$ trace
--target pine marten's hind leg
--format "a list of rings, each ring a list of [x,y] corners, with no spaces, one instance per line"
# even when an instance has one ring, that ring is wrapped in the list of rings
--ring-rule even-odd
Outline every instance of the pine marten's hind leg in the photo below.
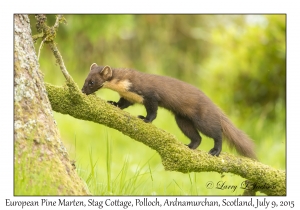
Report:
[[[222,135],[221,133],[218,135],[216,135],[213,137],[214,141],[214,147],[209,151],[209,155],[210,154],[214,156],[219,156],[220,153],[222,149]]]
[[[186,145],[191,149],[195,149],[200,145],[201,141],[201,137],[199,134],[199,133],[195,127],[192,121],[187,118],[183,117],[179,115],[175,115],[175,119],[177,123],[177,124],[183,133],[191,140],[190,144]]]
[[[212,138],[214,141],[214,147],[208,153],[214,156],[219,156],[220,153],[222,149],[222,128],[220,124],[218,122],[211,120],[213,118],[205,118],[205,117],[200,120],[195,120],[195,126],[200,132],[208,137]]]

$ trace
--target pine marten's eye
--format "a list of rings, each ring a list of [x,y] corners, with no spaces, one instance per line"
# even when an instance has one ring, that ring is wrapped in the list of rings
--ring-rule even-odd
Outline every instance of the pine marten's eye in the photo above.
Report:
[[[94,81],[89,81],[88,83],[89,87],[92,87],[94,83]]]

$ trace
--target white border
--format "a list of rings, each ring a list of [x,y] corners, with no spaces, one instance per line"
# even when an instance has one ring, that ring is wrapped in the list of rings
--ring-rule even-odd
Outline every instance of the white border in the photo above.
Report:
[[[0,34],[1,58],[1,93],[0,114],[1,118],[0,125],[1,134],[0,159],[1,172],[0,187],[0,209],[12,209],[5,206],[5,198],[15,200],[40,200],[42,197],[13,197],[13,123],[13,13],[32,13],[36,12],[53,13],[198,13],[235,13],[239,14],[244,13],[287,13],[287,151],[288,159],[287,168],[288,182],[287,191],[287,197],[272,197],[267,199],[279,201],[280,200],[292,200],[297,201],[296,194],[299,188],[299,183],[295,176],[299,174],[299,136],[298,131],[300,126],[299,124],[300,102],[299,75],[300,69],[299,62],[300,56],[298,52],[300,48],[299,40],[300,40],[299,26],[300,18],[297,1],[256,1],[258,0],[246,1],[235,0],[227,1],[164,1],[115,1],[83,1],[82,4],[68,1],[49,1],[44,4],[39,1],[24,0],[5,3],[2,4],[0,22],[1,30]],[[217,201],[222,202],[223,197],[212,197]],[[49,199],[58,199],[58,197],[50,197]],[[159,199],[164,199],[169,197],[159,197]],[[189,199],[199,199],[196,196]],[[234,197],[225,197],[229,199],[234,199]],[[85,200],[90,198],[79,198]],[[135,199],[135,197],[130,197],[130,199]],[[296,206],[300,205],[296,202]],[[66,197],[70,199],[73,197]]]

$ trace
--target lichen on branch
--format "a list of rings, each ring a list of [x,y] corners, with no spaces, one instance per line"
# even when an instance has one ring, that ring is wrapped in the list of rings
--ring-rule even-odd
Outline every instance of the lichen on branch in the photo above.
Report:
[[[47,22],[47,19],[45,15],[40,14],[35,16],[37,21],[36,26],[37,30],[39,34],[33,36],[33,40],[35,40],[35,41],[39,38],[43,39],[41,44],[45,43],[49,45],[56,59],[56,61],[59,66],[61,70],[61,71],[66,79],[66,81],[78,89],[77,85],[69,74],[64,64],[63,59],[54,41],[59,25],[59,23],[66,23],[66,22],[65,18],[61,15],[57,15],[55,24],[51,27],[47,25],[46,20]]]

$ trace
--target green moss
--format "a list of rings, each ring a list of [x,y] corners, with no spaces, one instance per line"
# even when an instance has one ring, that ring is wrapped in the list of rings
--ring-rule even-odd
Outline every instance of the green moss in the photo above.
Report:
[[[81,195],[85,195],[86,189],[82,188],[82,184],[77,183],[82,181],[75,178],[71,170],[74,170],[71,165],[63,166],[59,157],[55,155],[55,148],[52,148],[50,151],[48,146],[43,150],[37,150],[37,143],[31,140],[32,141],[27,141],[26,146],[22,153],[19,152],[19,149],[22,143],[18,142],[15,146],[15,153],[20,155],[14,160],[16,160],[14,165],[15,169],[14,171],[15,183],[15,195]]]

